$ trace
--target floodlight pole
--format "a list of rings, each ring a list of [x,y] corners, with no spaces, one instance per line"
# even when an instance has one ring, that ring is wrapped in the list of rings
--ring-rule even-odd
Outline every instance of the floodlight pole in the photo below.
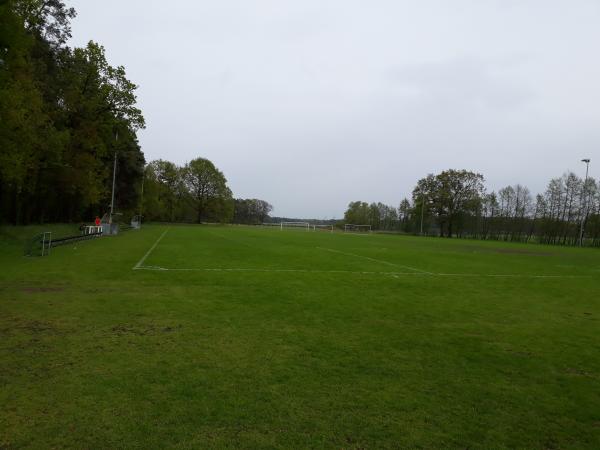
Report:
[[[141,188],[140,208],[140,223],[141,221],[141,220],[143,212],[143,202],[144,190],[145,174],[147,166],[144,166],[142,179]]]
[[[113,170],[112,191],[110,210],[110,212],[109,223],[112,224],[112,219],[114,210],[115,190],[116,175],[117,157],[117,152],[115,148],[114,159]],[[118,131],[116,131],[115,136],[115,142],[119,141],[118,140]]]
[[[424,194],[422,194],[422,199],[421,210],[422,208],[421,215],[420,234],[423,235],[424,216],[424,205],[425,201],[424,198]]]
[[[590,159],[588,158],[580,160],[586,164],[586,174],[584,183],[583,188],[583,201],[582,214],[580,228],[580,246],[583,246],[584,234],[584,225],[586,216],[587,208],[587,185],[589,170]]]

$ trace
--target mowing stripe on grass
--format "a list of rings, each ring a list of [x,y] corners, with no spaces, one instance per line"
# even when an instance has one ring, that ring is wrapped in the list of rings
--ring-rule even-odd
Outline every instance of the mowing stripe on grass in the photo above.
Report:
[[[328,248],[320,247],[316,247],[316,248],[327,251],[344,255],[349,256],[365,259],[375,262],[385,264],[391,266],[398,267],[406,269],[417,272],[422,274],[433,275],[433,273],[418,269],[408,266],[396,264],[386,261],[380,260],[373,258],[356,254],[344,252],[337,250]]]
[[[142,265],[148,257],[167,233],[169,230],[169,228],[162,233],[162,234],[156,241],[143,257],[142,257],[132,269],[135,270],[142,268]]]

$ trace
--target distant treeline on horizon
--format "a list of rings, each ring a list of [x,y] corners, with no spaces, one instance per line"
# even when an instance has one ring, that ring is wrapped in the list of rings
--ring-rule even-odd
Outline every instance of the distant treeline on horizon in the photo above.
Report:
[[[594,178],[583,179],[570,171],[559,177],[551,179],[545,192],[534,196],[527,187],[519,184],[488,193],[485,188],[483,175],[463,170],[448,170],[436,175],[431,174],[417,182],[410,199],[404,198],[397,207],[381,203],[351,202],[345,212],[344,221],[348,223],[371,225],[372,229],[449,237],[470,238],[569,245],[585,244],[591,246],[600,246],[600,186]]]

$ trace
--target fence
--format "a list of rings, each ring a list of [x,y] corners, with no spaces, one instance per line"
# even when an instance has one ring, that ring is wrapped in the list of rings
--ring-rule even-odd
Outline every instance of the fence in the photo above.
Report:
[[[82,234],[56,238],[52,238],[52,232],[45,232],[37,235],[26,243],[24,252],[25,256],[47,256],[52,248],[84,240],[88,240],[102,236],[102,231],[101,227],[91,227],[97,230],[90,230],[84,229]]]

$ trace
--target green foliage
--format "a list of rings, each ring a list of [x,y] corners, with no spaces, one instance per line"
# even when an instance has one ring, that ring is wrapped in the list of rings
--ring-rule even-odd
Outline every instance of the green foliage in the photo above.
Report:
[[[507,186],[496,192],[486,193],[482,175],[462,170],[448,170],[436,175],[431,174],[419,181],[413,191],[412,200],[404,198],[397,209],[378,203],[351,202],[346,212],[344,222],[370,224],[374,230],[397,230],[407,233],[483,239],[567,245],[580,245],[600,247],[600,186],[594,178],[588,178],[586,182],[572,172],[551,180],[545,192],[533,197],[528,188],[522,185]],[[580,237],[583,224],[583,242]]]
[[[178,209],[178,204],[182,198],[180,194],[183,187],[183,178],[182,169],[178,167],[172,162],[160,160],[150,162],[146,168],[144,209],[146,216],[152,220],[168,221],[172,222],[176,222],[176,213]]]
[[[369,217],[369,205],[365,202],[359,201],[355,201],[350,203],[344,215],[344,219],[346,223],[358,225],[370,224]]]
[[[212,162],[204,158],[198,158],[189,162],[183,169],[183,178],[197,214],[197,222],[208,221],[229,222],[233,214],[233,202],[231,190],[227,186],[227,180],[221,171],[216,168]]]
[[[13,10],[17,13],[28,31],[47,42],[57,46],[63,45],[71,35],[70,20],[75,17],[76,13],[74,8],[67,8],[63,2],[59,0],[9,0]]]
[[[378,230],[391,231],[398,230],[399,224],[398,212],[395,207],[386,205],[380,202],[368,204],[361,201],[350,202],[344,216],[344,221],[346,224],[363,225],[371,225],[372,230]]]
[[[76,221],[102,214],[110,202],[110,193],[113,155],[117,151],[119,162],[119,173],[117,189],[117,204],[120,209],[134,209],[137,205],[144,158],[137,141],[136,131],[144,126],[143,116],[136,106],[135,85],[128,80],[123,67],[113,67],[108,64],[103,47],[91,41],[85,48],[72,49],[64,45],[70,34],[70,20],[76,13],[58,0],[10,0],[0,5],[0,141],[0,221],[15,222]]]
[[[272,209],[272,205],[263,200],[255,199],[235,199],[234,204],[234,211],[233,222],[240,224],[260,224],[266,222]]]
[[[142,209],[145,220],[172,222],[230,222],[234,217],[234,211],[238,203],[234,202],[231,191],[228,187],[226,178],[220,170],[215,167],[213,163],[204,158],[196,158],[183,167],[178,167],[172,162],[161,160],[152,161],[145,169],[143,205]],[[248,200],[253,203],[252,216],[266,218],[271,207],[268,203],[261,200]],[[240,213],[239,207],[237,213],[239,218]]]
[[[422,201],[436,216],[441,236],[452,237],[461,225],[465,216],[477,212],[485,192],[483,175],[464,170],[454,170],[450,169],[442,172],[435,176],[431,174],[420,180],[413,192],[414,201]]]
[[[107,211],[109,207],[112,183],[113,158],[117,154],[116,201],[117,211],[135,213],[142,211],[147,219],[166,221],[210,221],[229,222],[233,216],[234,202],[224,176],[210,161],[200,158],[181,168],[168,161],[154,161],[147,168],[135,133],[146,125],[143,116],[136,104],[136,85],[128,80],[123,66],[114,67],[109,64],[103,46],[91,41],[83,48],[69,48],[64,44],[70,35],[70,21],[76,13],[59,0],[11,0],[0,4],[0,142],[0,221],[17,223],[88,220]],[[146,191],[142,200],[142,183]]]

